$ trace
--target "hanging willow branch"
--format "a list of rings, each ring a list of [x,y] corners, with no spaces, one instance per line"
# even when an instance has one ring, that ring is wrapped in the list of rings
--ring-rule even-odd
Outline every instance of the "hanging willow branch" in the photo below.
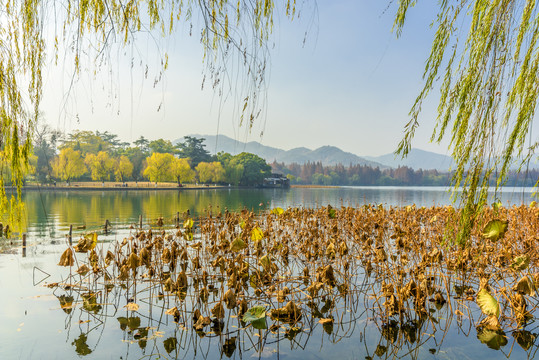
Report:
[[[503,184],[509,169],[517,161],[525,165],[534,155],[539,142],[532,138],[531,130],[537,105],[539,84],[539,17],[538,6],[535,0],[466,0],[456,1],[444,0],[439,2],[439,9],[435,24],[437,28],[423,76],[425,83],[410,112],[410,121],[406,124],[404,137],[396,152],[404,156],[409,152],[423,102],[440,78],[440,96],[436,126],[432,134],[431,141],[439,142],[447,136],[450,140],[450,148],[456,163],[452,180],[454,188],[463,187],[462,204],[461,232],[457,241],[463,245],[467,240],[475,218],[486,203],[490,175],[497,177],[496,190]],[[417,1],[399,0],[399,6],[394,24],[397,35],[401,33],[407,13]]]
[[[97,69],[118,59],[111,57],[112,48],[125,48],[133,43],[139,34],[147,34],[153,39],[166,38],[172,35],[176,26],[182,23],[195,28],[194,36],[199,36],[204,50],[204,60],[212,86],[220,95],[232,89],[239,92],[237,96],[238,118],[250,126],[260,113],[262,104],[258,102],[258,94],[264,89],[268,51],[266,45],[272,31],[275,5],[273,0],[103,0],[81,1],[0,0],[0,115],[0,216],[8,213],[20,217],[23,209],[20,205],[22,179],[28,168],[28,158],[31,151],[32,137],[37,122],[42,94],[42,71],[47,60],[56,59],[62,53],[66,64],[72,63],[74,80],[85,69],[88,63],[93,63]],[[297,16],[296,0],[281,0],[281,9],[290,20]],[[7,172],[18,190],[17,196],[8,201],[4,182]],[[159,81],[169,65],[168,55],[159,48],[162,63],[154,82]]]

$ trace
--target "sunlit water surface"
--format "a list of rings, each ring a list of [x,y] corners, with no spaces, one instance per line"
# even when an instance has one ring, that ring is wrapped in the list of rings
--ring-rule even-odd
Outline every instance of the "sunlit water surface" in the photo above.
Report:
[[[168,308],[165,300],[149,299],[135,315],[125,309],[126,299],[109,296],[110,303],[104,304],[100,310],[93,312],[83,308],[81,299],[75,299],[75,306],[69,313],[61,308],[57,297],[64,292],[42,286],[47,283],[60,281],[68,276],[70,270],[56,266],[61,254],[66,248],[68,227],[73,224],[74,242],[83,232],[100,231],[107,219],[112,225],[113,231],[107,235],[99,234],[99,241],[106,245],[129,236],[131,224],[138,224],[141,215],[144,227],[149,228],[149,222],[161,216],[170,223],[176,214],[189,210],[192,215],[202,214],[210,208],[213,214],[222,211],[247,209],[256,211],[280,207],[360,206],[368,204],[432,206],[451,204],[450,194],[445,188],[403,187],[342,187],[338,188],[304,188],[260,190],[211,189],[191,191],[91,192],[60,192],[32,191],[24,194],[27,212],[27,248],[24,258],[20,239],[0,239],[0,359],[65,359],[81,357],[92,359],[193,358],[228,358],[321,359],[331,358],[348,359],[407,357],[431,359],[519,358],[534,358],[538,345],[531,346],[526,351],[509,335],[508,344],[497,351],[478,341],[475,326],[460,327],[454,322],[444,331],[439,330],[434,336],[424,334],[414,339],[382,329],[369,318],[369,312],[361,307],[346,310],[343,322],[329,331],[312,319],[304,319],[300,333],[289,340],[281,329],[260,333],[251,329],[239,337],[236,351],[225,353],[222,346],[226,336],[210,335],[202,337],[189,329],[181,328],[162,312]],[[506,205],[528,203],[532,200],[532,189],[505,188],[501,194],[492,194],[492,200],[497,199]],[[439,323],[437,327],[442,330],[449,310],[447,306],[434,316]],[[128,326],[122,323],[121,318],[129,318]],[[532,323],[530,333],[539,332]],[[146,329],[148,333],[140,333],[139,329]],[[360,300],[360,305],[369,303]]]

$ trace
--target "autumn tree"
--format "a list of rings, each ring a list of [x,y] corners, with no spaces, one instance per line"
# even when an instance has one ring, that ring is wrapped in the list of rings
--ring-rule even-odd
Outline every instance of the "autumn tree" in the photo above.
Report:
[[[127,156],[123,155],[122,155],[117,159],[115,161],[115,172],[114,172],[116,180],[121,182],[125,182],[127,178],[128,178],[132,175],[133,171],[133,165]]]
[[[159,182],[169,180],[171,179],[171,165],[174,160],[174,156],[170,154],[166,153],[160,153],[156,152],[146,159],[147,165],[146,169],[144,171],[144,176],[148,178],[151,182]]]
[[[186,183],[192,182],[195,176],[195,171],[191,169],[188,159],[182,158],[175,158],[175,156],[171,162],[170,171],[171,175],[176,179],[179,186],[183,182],[188,182]]]
[[[71,148],[65,148],[60,151],[58,156],[54,159],[51,165],[52,166],[53,174],[58,178],[65,181],[69,184],[72,179],[75,179],[83,175],[87,172],[84,162],[81,156],[79,151],[76,151]]]
[[[200,162],[195,169],[198,175],[199,181],[203,183],[216,183],[221,182],[225,180],[225,174],[226,176],[225,170],[220,162],[213,162],[209,163],[205,162]]]
[[[90,170],[92,180],[99,181],[105,181],[110,180],[111,176],[114,172],[116,162],[106,152],[100,151],[97,155],[93,154],[87,154],[84,161],[87,166]]]

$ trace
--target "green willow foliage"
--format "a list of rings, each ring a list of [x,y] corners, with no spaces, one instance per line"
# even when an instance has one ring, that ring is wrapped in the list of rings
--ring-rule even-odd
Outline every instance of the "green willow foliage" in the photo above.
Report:
[[[31,149],[33,132],[37,121],[42,93],[42,72],[47,59],[58,60],[59,53],[73,64],[75,75],[85,68],[83,58],[95,63],[98,69],[111,60],[111,47],[126,48],[134,42],[139,34],[149,34],[153,39],[169,37],[174,32],[175,26],[183,23],[200,30],[200,41],[204,49],[204,59],[212,86],[221,95],[232,88],[239,93],[238,107],[241,120],[251,125],[261,112],[258,98],[260,91],[264,89],[267,57],[267,41],[272,31],[275,8],[274,0],[84,0],[80,1],[58,0],[49,1],[29,0],[0,0],[0,146],[2,165],[11,168],[12,182],[17,185],[17,196],[8,201],[3,179],[0,178],[0,214],[21,214],[20,187]],[[296,17],[296,0],[282,0],[280,6],[290,20]],[[168,66],[168,56],[164,52],[161,61],[161,74]],[[239,83],[230,83],[237,78]]]
[[[497,187],[503,184],[511,164],[518,159],[524,159],[520,166],[525,166],[536,150],[538,141],[532,142],[531,131],[538,99],[539,81],[539,6],[535,0],[440,0],[438,13],[433,25],[437,27],[430,54],[427,60],[424,73],[424,87],[410,111],[410,119],[405,128],[405,135],[398,148],[397,152],[404,156],[410,149],[415,130],[419,124],[418,118],[422,105],[437,81],[441,79],[437,121],[431,140],[439,142],[445,137],[449,137],[453,157],[457,162],[452,182],[455,188],[463,186],[461,229],[457,242],[464,244],[469,237],[471,226],[487,200],[488,180],[491,175],[497,176]],[[401,33],[408,12],[417,2],[412,0],[400,0],[394,24],[397,35]]]

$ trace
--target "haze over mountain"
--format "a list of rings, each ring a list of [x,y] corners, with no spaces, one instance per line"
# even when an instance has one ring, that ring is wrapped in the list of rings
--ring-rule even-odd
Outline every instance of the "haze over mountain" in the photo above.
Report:
[[[453,163],[451,157],[444,155],[418,149],[412,149],[406,159],[396,158],[393,153],[375,157],[367,156],[359,156],[352,153],[346,152],[334,146],[324,146],[314,150],[303,147],[294,148],[289,150],[285,150],[265,145],[255,141],[245,142],[238,141],[224,135],[204,135],[194,134],[189,136],[200,138],[205,138],[204,144],[209,152],[214,154],[221,151],[230,153],[234,155],[243,152],[248,152],[253,153],[263,158],[270,163],[274,161],[281,162],[287,164],[293,163],[320,162],[326,166],[340,164],[347,166],[351,164],[357,164],[383,168],[406,166],[416,169],[435,169],[441,171],[447,171]],[[180,142],[184,139],[178,139],[173,142]]]

